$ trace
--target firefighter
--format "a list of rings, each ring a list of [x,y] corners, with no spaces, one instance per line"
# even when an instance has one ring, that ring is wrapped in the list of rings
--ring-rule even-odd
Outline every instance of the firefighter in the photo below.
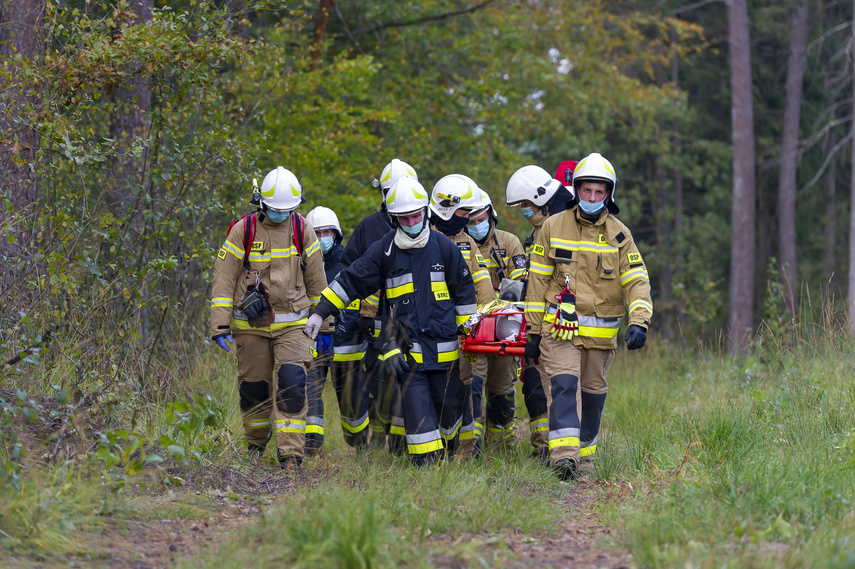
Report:
[[[534,165],[520,167],[508,181],[506,192],[506,206],[511,207],[518,206],[522,214],[534,228],[524,244],[528,267],[534,242],[543,223],[550,216],[565,210],[568,204],[572,205],[573,195],[570,190],[557,180],[553,179],[544,169]],[[538,362],[533,365],[527,363],[524,367],[522,378],[522,389],[525,403],[529,416],[530,438],[533,449],[531,457],[545,462],[549,459],[548,442],[548,428],[549,388],[542,364]],[[528,310],[528,295],[525,296],[526,310]],[[530,268],[525,279],[530,277]]]
[[[582,160],[575,168],[572,181],[579,203],[560,214],[555,214],[543,224],[533,246],[525,317],[530,328],[525,351],[525,358],[540,358],[551,385],[552,400],[549,409],[549,443],[550,463],[564,480],[577,476],[581,457],[592,463],[597,444],[600,420],[607,393],[606,376],[614,357],[618,331],[625,313],[624,302],[628,305],[628,329],[625,338],[629,350],[643,348],[653,309],[647,270],[628,228],[614,216],[620,211],[614,199],[617,178],[611,163],[595,152]]]
[[[328,319],[320,331],[312,349],[312,364],[308,374],[307,389],[308,408],[306,423],[306,435],[304,454],[309,455],[318,453],[322,448],[324,440],[324,411],[323,392],[333,356],[333,346],[332,342],[333,328],[332,319]],[[340,260],[344,250],[341,243],[343,236],[337,215],[329,208],[321,206],[312,209],[305,218],[315,230],[323,257],[326,282],[332,282],[340,271]]]
[[[279,166],[264,177],[260,190],[261,210],[234,225],[218,253],[214,266],[211,316],[212,338],[227,353],[234,337],[238,370],[240,406],[249,453],[260,457],[273,433],[275,437],[278,460],[283,467],[299,468],[302,461],[306,430],[306,372],[311,361],[309,341],[302,332],[312,305],[318,301],[326,283],[320,246],[312,226],[294,211],[303,201],[301,186],[293,173]]]
[[[473,364],[472,403],[476,432],[486,432],[486,439],[501,442],[511,441],[514,436],[515,393],[514,384],[518,369],[517,359],[509,356],[487,356],[481,355]],[[470,215],[466,231],[476,242],[489,272],[493,288],[497,293],[508,280],[521,280],[525,275],[526,259],[519,237],[497,228],[497,218],[490,196],[481,189],[481,201]],[[504,300],[522,301],[521,294],[512,290],[501,295]],[[482,404],[486,380],[486,403]]]
[[[356,403],[348,419],[341,418],[346,441],[353,445],[362,444],[368,439],[369,427],[373,444],[383,447],[388,434],[390,451],[399,452],[404,449],[404,424],[399,412],[394,412],[399,406],[400,395],[395,388],[395,382],[385,382],[389,389],[383,393],[378,393],[382,371],[376,364],[380,346],[375,346],[380,329],[383,314],[378,314],[379,293],[375,292],[363,299],[355,298],[345,310],[339,311],[334,339],[334,377],[338,377],[337,392],[342,391]],[[415,169],[407,163],[396,158],[386,165],[382,171],[379,179],[373,179],[373,185],[381,191],[381,209],[363,219],[350,237],[341,260],[341,270],[346,269],[374,243],[396,228],[387,210],[385,199],[392,185],[402,177],[419,180]]]
[[[387,197],[387,210],[397,229],[382,237],[323,291],[321,300],[306,325],[306,333],[312,336],[317,334],[325,317],[348,306],[354,298],[366,297],[380,289],[382,304],[388,315],[379,339],[383,346],[379,358],[401,389],[407,450],[418,467],[435,463],[444,454],[453,455],[463,414],[464,388],[459,372],[458,327],[475,313],[477,306],[472,274],[461,254],[451,241],[429,228],[427,221],[428,193],[416,179],[402,177],[392,186]]]
[[[437,230],[455,243],[469,267],[475,284],[477,301],[479,305],[496,299],[485,262],[476,243],[464,230],[468,223],[470,211],[481,203],[481,190],[473,180],[461,174],[450,174],[440,179],[434,186],[430,199],[429,214],[432,229]],[[470,359],[461,350],[460,376],[466,388],[466,398],[463,423],[460,429],[460,455],[466,457],[478,452],[483,433],[478,430],[474,418],[474,411],[472,407],[472,383],[474,376]]]

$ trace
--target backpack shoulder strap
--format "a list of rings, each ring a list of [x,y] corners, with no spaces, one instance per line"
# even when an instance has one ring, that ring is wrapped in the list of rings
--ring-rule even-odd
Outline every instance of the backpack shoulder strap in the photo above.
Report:
[[[244,223],[244,229],[243,244],[244,248],[243,265],[244,269],[249,271],[250,267],[248,258],[251,246],[254,240],[256,229],[256,213],[254,212],[241,217],[241,219],[233,220],[230,224],[227,231],[227,239],[230,234],[232,229],[242,220]]]
[[[491,247],[491,255],[493,259],[497,264],[497,274],[500,280],[505,279],[505,271],[507,267],[498,251],[500,247],[494,228],[493,239],[496,246],[495,248]]]
[[[256,231],[256,220],[257,216],[255,213],[251,213],[244,216],[244,249],[243,266],[246,271],[250,270],[249,256],[252,245],[253,244]]]
[[[303,237],[304,229],[304,222],[302,217],[299,213],[295,212],[292,214],[293,220],[292,226],[294,237],[294,241],[297,252],[300,257],[300,261],[302,270],[305,271],[306,267],[306,262],[303,254],[304,252],[304,241]]]

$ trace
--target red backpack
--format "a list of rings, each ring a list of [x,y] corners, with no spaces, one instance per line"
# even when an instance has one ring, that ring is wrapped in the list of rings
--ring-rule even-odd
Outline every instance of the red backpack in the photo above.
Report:
[[[248,258],[251,246],[254,241],[258,212],[253,212],[242,217],[244,224],[244,234],[243,243],[244,247],[243,266],[245,270],[250,271],[250,266]],[[293,212],[293,229],[294,243],[301,260],[301,267],[304,272],[306,268],[306,263],[303,257],[304,247],[303,235],[304,229],[304,221],[298,212]],[[227,237],[235,225],[242,220],[238,219],[231,222],[227,232]]]

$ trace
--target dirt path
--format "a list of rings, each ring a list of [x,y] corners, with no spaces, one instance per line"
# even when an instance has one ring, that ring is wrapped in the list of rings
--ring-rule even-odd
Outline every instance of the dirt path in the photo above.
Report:
[[[231,468],[207,470],[198,469],[180,473],[184,483],[179,494],[142,495],[138,498],[147,501],[146,512],[139,516],[123,517],[121,523],[106,526],[88,536],[91,551],[82,550],[74,560],[74,566],[90,569],[157,569],[170,567],[218,542],[227,534],[255,521],[269,505],[294,492],[295,488],[315,482],[309,472],[287,475],[269,466],[258,466],[245,473]],[[552,567],[627,569],[634,567],[629,551],[610,545],[613,530],[603,525],[596,512],[596,502],[610,492],[586,476],[575,483],[562,504],[568,511],[562,535],[544,537],[519,534],[504,535],[493,539],[482,536],[469,536],[485,545],[478,550],[485,560],[498,567],[530,569]],[[2,559],[5,566],[47,569],[70,566],[68,559],[49,559],[27,556]],[[429,561],[437,567],[461,567],[461,560],[441,555]],[[466,541],[468,536],[458,536],[455,541]],[[170,512],[177,513],[180,508],[181,516],[170,517]],[[500,541],[505,547],[492,546]],[[258,500],[246,496],[264,496]]]
[[[585,476],[574,484],[573,491],[568,494],[563,504],[570,511],[564,522],[564,533],[560,536],[546,537],[539,541],[523,540],[510,544],[510,549],[520,555],[521,567],[587,568],[630,569],[636,567],[628,550],[608,544],[614,540],[614,530],[604,525],[596,512],[597,499],[602,499],[606,492],[594,481]]]

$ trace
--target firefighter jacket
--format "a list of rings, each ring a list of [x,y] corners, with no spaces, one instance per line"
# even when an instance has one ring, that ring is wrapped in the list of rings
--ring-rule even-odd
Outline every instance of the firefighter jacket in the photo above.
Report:
[[[341,245],[340,241],[336,241],[331,249],[327,253],[323,255],[324,266],[324,270],[326,278],[326,283],[332,283],[340,271],[341,267],[341,258],[345,248]],[[333,319],[329,318],[324,321],[319,333],[323,334],[332,334],[334,331]]]
[[[361,221],[349,239],[341,260],[341,270],[346,269],[357,259],[373,244],[395,228],[383,203],[380,210],[366,217]],[[376,317],[378,312],[379,292],[375,292],[362,299],[355,298],[350,309],[359,309],[361,316],[370,317]]]
[[[490,275],[493,288],[497,291],[503,278],[519,280],[525,276],[526,268],[526,257],[519,239],[513,234],[496,228],[494,224],[491,224],[491,229],[482,242],[476,240],[479,246],[480,251]]]
[[[462,256],[452,242],[438,232],[430,230],[429,240],[423,248],[401,249],[394,242],[395,232],[390,232],[372,246],[351,266],[341,271],[337,279],[324,290],[316,311],[324,318],[349,305],[353,298],[365,297],[379,289],[384,310],[394,310],[404,344],[399,347],[414,359],[420,370],[448,369],[458,360],[457,327],[470,318],[477,310],[475,290],[471,273]]]
[[[565,187],[561,187],[553,196],[529,221],[534,227],[531,233],[523,244],[527,260],[530,260],[530,256],[540,228],[548,217],[564,211],[574,205],[574,197]]]
[[[618,329],[625,314],[624,298],[628,306],[629,324],[648,329],[653,310],[648,273],[642,258],[627,227],[606,211],[593,223],[581,217],[577,206],[546,219],[540,230],[531,255],[528,290],[525,303],[525,317],[531,334],[547,333],[555,318],[556,304],[555,295],[564,290],[565,282],[576,297],[576,310],[579,321],[579,335],[573,338],[573,344],[580,347],[598,349],[615,349]]]
[[[475,285],[478,305],[496,300],[496,293],[492,286],[489,273],[485,261],[480,252],[477,242],[467,233],[463,230],[453,235],[446,235],[447,238],[454,242],[461,253],[465,262],[469,268]],[[437,231],[441,235],[445,234]],[[430,227],[435,230],[433,225]]]
[[[254,239],[248,256],[250,271],[245,271],[243,265],[244,251],[243,247],[245,226],[243,221],[236,223],[218,252],[214,267],[212,290],[211,319],[211,336],[239,332],[273,337],[287,328],[305,324],[311,307],[317,303],[326,284],[322,255],[313,227],[304,220],[303,236],[305,269],[301,268],[301,259],[293,239],[293,214],[280,225],[272,224],[263,213],[259,213]],[[255,283],[257,277],[267,290],[274,321],[265,328],[253,328],[237,307],[248,286]]]

